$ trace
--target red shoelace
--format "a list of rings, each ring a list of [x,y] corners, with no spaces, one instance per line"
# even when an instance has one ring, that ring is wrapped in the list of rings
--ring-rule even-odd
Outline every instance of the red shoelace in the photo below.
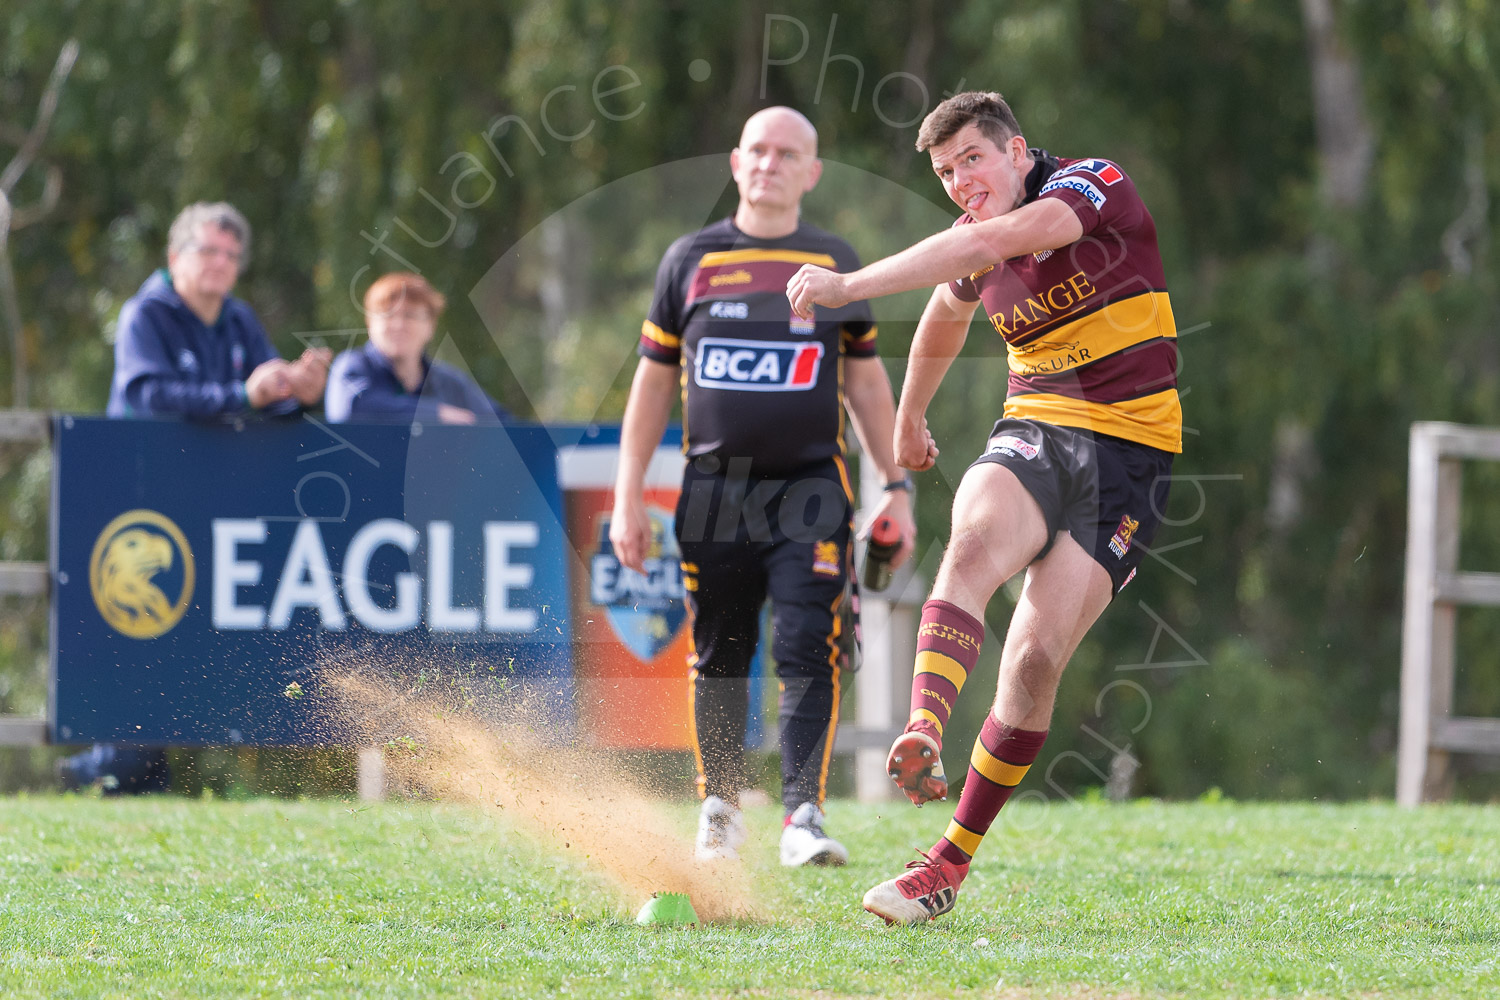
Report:
[[[946,870],[958,868],[932,852],[924,852],[917,850],[921,860],[911,862],[905,867],[912,873],[902,877],[902,882],[914,886],[918,890],[917,895],[929,895],[938,889],[947,886],[957,886],[957,880],[950,877]]]

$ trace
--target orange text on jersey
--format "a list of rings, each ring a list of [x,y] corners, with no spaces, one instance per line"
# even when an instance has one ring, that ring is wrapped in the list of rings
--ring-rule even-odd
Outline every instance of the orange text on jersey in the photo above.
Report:
[[[1090,284],[1083,271],[1079,271],[1065,280],[1052,286],[1038,296],[1029,297],[1022,303],[1015,304],[1009,317],[1002,311],[989,315],[990,321],[1003,337],[1010,339],[1027,326],[1045,322],[1065,313],[1097,293],[1098,289]]]

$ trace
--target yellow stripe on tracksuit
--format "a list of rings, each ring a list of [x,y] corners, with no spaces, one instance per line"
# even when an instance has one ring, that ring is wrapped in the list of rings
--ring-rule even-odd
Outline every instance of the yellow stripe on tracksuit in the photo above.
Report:
[[[694,617],[691,602],[688,602],[688,618],[686,630],[688,643],[687,663],[689,667],[688,711],[687,715],[689,741],[693,751],[697,775],[696,785],[700,799],[706,798],[706,772],[696,724],[696,689],[699,673],[697,669],[698,657],[693,632]]]
[[[829,724],[825,736],[825,744],[820,766],[818,785],[817,804],[821,810],[826,796],[826,787],[840,711],[841,693],[841,670],[838,663],[840,653],[839,640],[842,634],[842,621],[839,608],[845,596],[841,591],[832,604],[833,624],[827,640],[830,650],[829,662],[831,667],[832,701]]]
[[[696,769],[696,785],[700,799],[706,798],[706,772],[696,724],[696,689],[699,673],[694,665],[689,671],[688,712],[687,716],[688,722],[690,744],[693,750]],[[696,655],[690,652],[689,661],[696,662]]]

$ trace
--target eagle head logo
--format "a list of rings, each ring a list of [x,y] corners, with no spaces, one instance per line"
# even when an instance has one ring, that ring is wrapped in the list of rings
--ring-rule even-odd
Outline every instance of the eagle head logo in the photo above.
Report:
[[[90,583],[94,601],[104,620],[115,630],[131,638],[150,639],[165,634],[181,620],[193,593],[194,573],[192,553],[179,527],[159,513],[147,510],[133,510],[114,519],[97,539],[90,565]],[[180,557],[181,590],[174,600],[162,588]]]

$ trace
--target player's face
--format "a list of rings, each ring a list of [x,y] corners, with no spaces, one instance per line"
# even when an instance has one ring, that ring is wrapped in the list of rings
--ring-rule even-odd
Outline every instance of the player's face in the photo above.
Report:
[[[929,148],[932,165],[950,199],[978,222],[998,217],[1018,207],[1024,197],[1025,180],[1030,164],[1023,137],[1014,136],[999,148],[981,132],[978,125],[970,123],[945,142]]]
[[[206,298],[222,300],[230,294],[238,278],[242,254],[242,246],[238,238],[214,225],[206,225],[199,232],[194,240],[179,252],[169,256],[169,268],[174,286],[179,293],[191,298]]]
[[[367,313],[367,323],[370,339],[384,356],[393,361],[418,359],[434,336],[436,319],[431,309],[427,305],[398,298],[384,309]]]
[[[742,201],[756,208],[781,209],[795,208],[805,193],[812,189],[821,173],[821,164],[816,155],[816,138],[805,121],[794,115],[771,112],[756,115],[747,122],[738,147],[731,153],[731,167]]]

